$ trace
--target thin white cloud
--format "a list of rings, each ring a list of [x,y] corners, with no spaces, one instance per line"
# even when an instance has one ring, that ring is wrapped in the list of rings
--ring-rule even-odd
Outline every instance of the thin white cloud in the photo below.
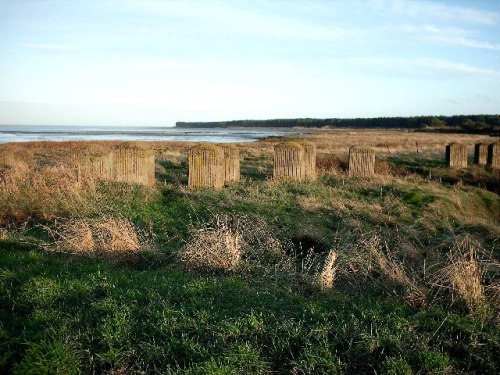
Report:
[[[76,47],[70,45],[56,44],[48,44],[40,43],[42,44],[37,43],[39,44],[24,44],[25,47],[33,49],[48,50],[76,50]]]
[[[198,73],[205,74],[213,74],[217,73],[221,76],[248,76],[248,74],[265,74],[267,73],[275,75],[304,74],[314,74],[318,73],[318,68],[310,65],[306,66],[285,60],[275,59],[242,59],[238,58],[228,59],[216,59],[206,59],[199,61],[176,59],[154,59],[132,60],[128,61],[124,60],[117,61],[107,64],[98,65],[97,69],[108,71],[141,71],[154,73],[158,70],[162,74],[171,74],[169,75]]]
[[[431,76],[441,76],[458,75],[470,78],[491,79],[496,81],[500,81],[500,71],[492,70],[446,60],[425,58],[415,59],[379,58],[364,57],[362,58],[353,58],[337,60],[337,62],[357,67],[362,69],[375,70],[386,72],[397,72],[416,75]]]
[[[498,24],[500,21],[500,13],[492,11],[482,10],[473,7],[473,2],[471,7],[456,5],[451,5],[446,3],[433,1],[411,0],[370,0],[371,9],[381,12],[388,12],[397,14],[401,14],[422,19],[429,18],[438,19],[446,21],[453,21],[458,23],[481,24],[485,25]]]
[[[142,61],[135,61],[125,65],[125,69],[126,68],[133,70],[186,70],[202,68],[207,66],[208,64],[189,61],[173,60],[144,60]]]
[[[455,46],[489,50],[500,51],[500,44],[479,40],[477,38],[479,34],[477,31],[458,27],[442,27],[431,24],[421,25],[404,24],[402,25],[392,25],[387,27],[384,31],[386,33],[397,32],[404,35],[405,40],[414,41],[425,44],[434,44],[450,46]]]
[[[500,44],[495,44],[487,42],[472,39],[463,37],[443,36],[433,36],[431,37],[425,38],[426,40],[440,44],[451,45],[466,47],[484,49],[489,50],[500,51]]]
[[[138,3],[132,2],[127,4],[132,11],[143,13],[189,20],[191,24],[197,25],[194,29],[198,27],[204,30],[208,34],[223,30],[224,34],[241,33],[249,35],[257,35],[272,38],[299,40],[328,40],[348,37],[361,32],[359,28],[340,26],[332,24],[320,25],[305,21],[296,17],[288,16],[275,12],[265,12],[254,4],[245,7],[245,3],[227,2],[184,2],[180,3],[148,1]]]
[[[479,67],[469,65],[445,60],[431,59],[420,59],[416,61],[415,66],[418,68],[422,68],[437,71],[462,74],[470,76],[480,77],[487,78],[494,78],[498,80],[500,79],[500,72],[490,69],[479,68]]]

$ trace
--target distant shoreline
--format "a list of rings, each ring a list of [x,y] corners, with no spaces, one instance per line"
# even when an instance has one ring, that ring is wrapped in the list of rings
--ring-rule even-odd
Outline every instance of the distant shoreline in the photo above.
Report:
[[[229,129],[199,128],[151,127],[137,126],[139,127],[77,126],[72,127],[64,126],[40,126],[0,125],[0,144],[20,142],[45,141],[172,141],[230,143],[253,142],[266,137],[299,134],[303,134],[309,131],[294,129],[240,128]]]
[[[240,120],[209,122],[176,122],[175,127],[179,129],[194,129],[198,128],[209,129],[217,128],[221,129],[252,128],[293,129],[334,129],[345,128],[368,129],[405,129],[426,132],[459,133],[479,134],[500,135],[500,115],[458,115],[454,116],[428,116],[361,118],[330,118],[324,119],[306,118],[284,119],[254,120]]]

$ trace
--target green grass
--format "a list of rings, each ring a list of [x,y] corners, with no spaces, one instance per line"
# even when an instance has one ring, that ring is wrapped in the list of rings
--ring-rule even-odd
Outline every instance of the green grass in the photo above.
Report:
[[[307,295],[289,289],[286,285],[263,283],[241,275],[223,276],[195,275],[167,267],[109,265],[102,261],[57,254],[43,253],[25,248],[1,245],[0,301],[2,322],[0,341],[2,348],[1,369],[18,373],[87,373],[117,370],[176,373],[348,373],[407,373],[408,369],[433,373],[452,367],[484,374],[497,372],[498,366],[495,354],[498,347],[499,331],[467,317],[437,309],[421,312],[401,304],[374,297],[352,298],[317,291]]]
[[[482,188],[493,192],[500,193],[500,176],[499,171],[493,171],[489,170],[483,166],[474,165],[473,157],[469,155],[468,168],[458,170],[447,168],[445,158],[438,158],[434,155],[430,154],[421,154],[419,155],[410,153],[408,154],[400,154],[389,156],[387,159],[390,166],[400,173],[413,173],[429,179],[452,185],[459,184],[465,184]]]
[[[334,247],[349,253],[352,244],[364,234],[377,233],[398,251],[398,256],[420,262],[428,253],[445,251],[456,238],[468,236],[484,249],[498,253],[500,232],[500,197],[480,186],[445,184],[415,174],[402,178],[388,176],[370,180],[347,179],[344,175],[323,175],[315,182],[275,182],[268,180],[273,166],[269,158],[249,157],[242,171],[242,182],[217,191],[206,189],[191,191],[185,187],[186,165],[181,161],[163,161],[157,190],[110,183],[100,185],[96,195],[99,199],[85,214],[93,218],[106,214],[128,218],[141,228],[152,222],[158,250],[129,263],[44,251],[34,244],[48,238],[34,220],[24,227],[11,226],[11,237],[0,242],[0,373],[34,374],[111,373],[233,374],[267,373],[294,374],[443,374],[456,373],[497,374],[499,370],[500,331],[494,320],[468,313],[443,296],[430,294],[430,306],[424,309],[412,307],[400,294],[401,286],[385,283],[379,274],[374,281],[360,278],[356,285],[339,280],[332,292],[323,292],[298,278],[296,273],[276,270],[269,260],[267,270],[249,267],[230,274],[201,274],[187,271],[176,262],[176,254],[189,239],[192,230],[213,218],[215,213],[244,217],[252,230],[264,226],[280,241],[291,243],[298,252],[312,247],[321,254]],[[406,156],[405,163],[425,164]],[[441,167],[437,161],[429,170],[433,173]],[[413,253],[404,249],[410,243]]]

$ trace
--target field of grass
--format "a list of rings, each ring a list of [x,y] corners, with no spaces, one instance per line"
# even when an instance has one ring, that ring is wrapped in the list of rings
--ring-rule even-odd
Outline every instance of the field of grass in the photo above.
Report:
[[[29,374],[76,374],[80,373],[139,374],[495,374],[500,372],[500,285],[499,278],[500,236],[500,203],[498,174],[474,166],[463,171],[451,171],[444,167],[443,156],[431,145],[435,138],[416,153],[409,141],[397,144],[378,158],[378,176],[372,179],[349,179],[346,174],[344,149],[331,156],[331,137],[319,134],[308,136],[318,142],[320,174],[316,182],[280,182],[272,180],[272,139],[241,147],[242,181],[218,191],[187,189],[186,144],[150,143],[157,155],[155,187],[92,180],[76,183],[64,163],[71,151],[85,146],[77,143],[7,146],[23,163],[0,173],[0,373]],[[397,142],[393,134],[375,141],[372,133],[370,142]],[[104,143],[84,145],[90,148],[108,148]]]

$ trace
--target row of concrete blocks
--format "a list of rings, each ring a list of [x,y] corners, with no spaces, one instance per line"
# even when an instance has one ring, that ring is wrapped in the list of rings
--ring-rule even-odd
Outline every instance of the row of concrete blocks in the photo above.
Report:
[[[500,142],[490,143],[479,143],[474,145],[474,164],[486,166],[491,169],[500,169]],[[447,165],[452,168],[466,168],[468,164],[468,158],[467,145],[459,143],[452,143],[446,146],[446,157]]]
[[[188,149],[188,187],[193,188],[203,187],[222,188],[224,184],[240,180],[240,163],[239,150],[237,146],[228,144],[223,145],[201,144]],[[310,180],[316,180],[316,146],[309,142],[284,142],[274,146],[273,179],[286,179],[298,181]],[[349,177],[372,177],[375,173],[375,149],[368,147],[354,146],[349,149]]]
[[[91,154],[84,151],[74,153],[71,157],[71,165],[76,168],[78,181],[83,180],[89,176],[103,180],[127,182],[153,186],[156,182],[155,175],[155,157],[154,152],[131,146],[120,147],[108,152],[97,154]]]

